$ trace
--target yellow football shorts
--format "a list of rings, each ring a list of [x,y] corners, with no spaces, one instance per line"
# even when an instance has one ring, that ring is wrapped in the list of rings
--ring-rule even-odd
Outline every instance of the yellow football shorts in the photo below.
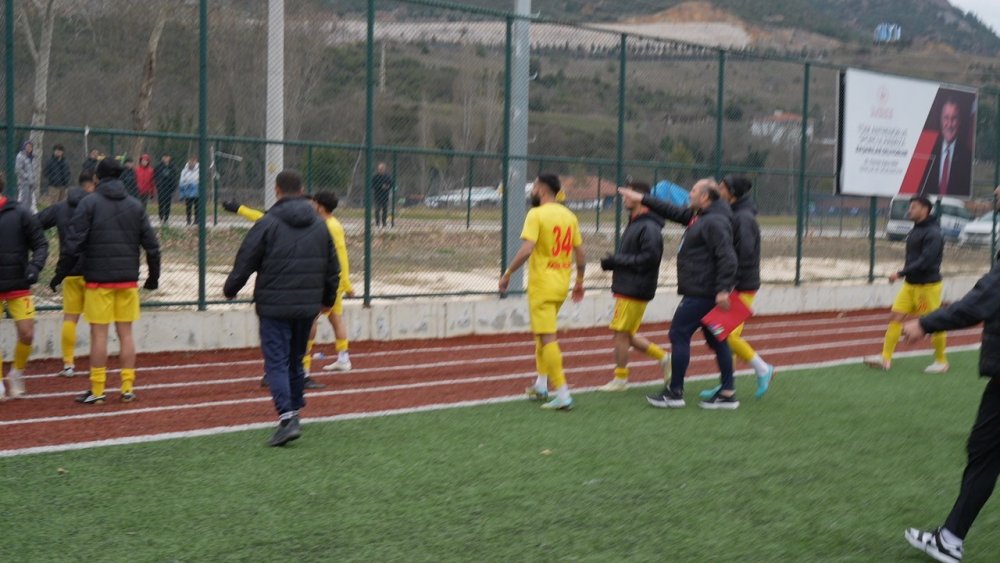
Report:
[[[613,317],[609,327],[612,331],[634,334],[638,332],[647,306],[647,302],[618,297],[617,296]]]
[[[924,316],[938,309],[941,305],[943,283],[939,282],[927,284],[911,284],[904,282],[892,306],[892,311],[898,313],[912,315]]]
[[[8,315],[15,321],[27,320],[35,318],[35,307],[33,302],[33,298],[30,294],[26,296],[18,297],[1,301],[4,307],[5,307]]]
[[[84,300],[84,314],[89,324],[109,324],[113,322],[134,322],[140,318],[139,294],[137,288],[124,288],[120,289],[102,288],[86,288]]]
[[[553,334],[557,332],[557,318],[558,312],[562,305],[564,300],[555,301],[545,300],[532,300],[529,296],[529,312],[531,328],[533,334]]]
[[[84,278],[81,276],[71,276],[65,278],[62,283],[63,307],[64,314],[82,314],[84,310],[85,288]]]

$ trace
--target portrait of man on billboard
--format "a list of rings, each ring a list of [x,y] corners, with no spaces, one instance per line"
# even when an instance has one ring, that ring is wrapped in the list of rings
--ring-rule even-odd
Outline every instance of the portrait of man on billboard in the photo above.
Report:
[[[927,162],[927,166],[919,192],[921,196],[934,195],[964,197],[971,197],[972,162],[975,134],[975,115],[974,110],[975,96],[965,92],[941,88],[924,127],[924,131],[938,131],[938,136]]]

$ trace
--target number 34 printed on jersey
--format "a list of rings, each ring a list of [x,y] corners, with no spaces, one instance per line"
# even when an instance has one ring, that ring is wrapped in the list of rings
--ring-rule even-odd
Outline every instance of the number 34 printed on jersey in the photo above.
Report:
[[[558,225],[553,227],[553,234],[554,240],[552,254],[555,258],[562,254],[571,255],[573,248],[573,228],[566,225],[564,234],[564,227]]]

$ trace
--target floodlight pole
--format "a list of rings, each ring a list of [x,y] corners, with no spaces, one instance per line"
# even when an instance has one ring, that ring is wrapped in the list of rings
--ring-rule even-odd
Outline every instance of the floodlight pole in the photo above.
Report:
[[[267,80],[266,85],[266,130],[265,135],[268,140],[284,141],[284,0],[268,0]],[[276,175],[284,168],[284,145],[280,143],[270,143],[266,145],[264,197],[265,209],[269,209],[275,202],[274,188]]]
[[[504,242],[503,269],[509,265],[520,245],[520,232],[526,213],[526,200],[524,189],[527,182],[528,128],[529,112],[528,107],[530,71],[530,26],[531,0],[514,0],[514,17],[510,24],[510,41],[506,47],[512,52],[508,69],[509,98],[507,153],[505,157],[509,162],[504,180]],[[523,290],[523,275],[511,277],[509,290],[516,292]]]

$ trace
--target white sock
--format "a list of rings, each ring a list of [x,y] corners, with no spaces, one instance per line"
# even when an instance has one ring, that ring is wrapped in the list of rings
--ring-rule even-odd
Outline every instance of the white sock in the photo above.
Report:
[[[536,379],[535,385],[535,389],[540,392],[547,392],[548,388],[548,380],[547,376],[542,375],[538,375]]]
[[[345,363],[350,361],[349,354],[347,351],[342,351],[338,353],[338,361],[341,362],[345,362]]]
[[[962,547],[964,542],[961,538],[959,538],[946,528],[942,527],[940,531],[942,539],[947,543],[953,546],[958,547]]]
[[[571,397],[568,389],[568,385],[564,385],[556,389],[556,393],[558,398],[562,401],[569,401]]]
[[[763,361],[759,354],[755,354],[753,358],[749,362],[755,371],[757,375],[762,376],[766,374],[770,368],[770,367],[767,363]]]

